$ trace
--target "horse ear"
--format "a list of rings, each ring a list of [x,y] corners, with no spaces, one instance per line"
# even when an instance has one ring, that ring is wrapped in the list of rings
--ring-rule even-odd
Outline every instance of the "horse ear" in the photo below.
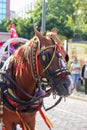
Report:
[[[36,36],[38,37],[40,41],[44,38],[43,34],[36,29],[36,27],[34,27],[34,31]]]
[[[51,32],[53,32],[57,34],[58,34],[58,29],[55,27],[51,29]]]
[[[38,38],[41,44],[41,46],[44,46],[45,41],[44,43],[45,38],[44,35],[40,32],[34,27],[34,30],[35,34]]]

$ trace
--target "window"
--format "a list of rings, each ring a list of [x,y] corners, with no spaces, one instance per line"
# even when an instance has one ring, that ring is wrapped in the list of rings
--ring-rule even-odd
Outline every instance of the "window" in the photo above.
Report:
[[[6,9],[2,9],[2,13],[5,14],[6,14]]]
[[[0,0],[0,3],[6,2],[6,0]]]
[[[0,10],[2,7],[2,3],[0,3]]]
[[[3,2],[6,2],[6,0],[3,0]]]
[[[7,2],[8,2],[8,0],[0,0],[0,21],[1,21],[1,19],[6,18],[6,16],[8,17],[8,16],[10,16],[10,13],[9,12],[10,12],[10,10],[8,10],[9,8],[6,8],[10,6],[7,6]],[[10,2],[8,4],[10,4]],[[8,14],[6,15],[6,14]]]

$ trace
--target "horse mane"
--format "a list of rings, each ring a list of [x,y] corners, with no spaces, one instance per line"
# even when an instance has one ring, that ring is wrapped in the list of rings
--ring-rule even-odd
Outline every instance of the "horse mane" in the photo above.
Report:
[[[13,60],[16,70],[17,71],[21,70],[20,71],[24,68],[25,68],[27,63],[29,63],[30,47],[30,42],[26,43],[18,48],[15,52],[13,56],[12,62]]]

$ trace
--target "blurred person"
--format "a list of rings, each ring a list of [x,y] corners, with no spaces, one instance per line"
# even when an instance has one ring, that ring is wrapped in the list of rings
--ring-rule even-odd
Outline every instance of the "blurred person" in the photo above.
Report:
[[[70,67],[72,77],[73,81],[74,88],[75,88],[77,92],[78,89],[78,83],[81,76],[80,75],[80,63],[79,63],[77,58],[75,58]]]
[[[85,81],[85,94],[87,94],[87,60],[85,60],[85,62],[83,66],[82,67],[81,75],[81,79]]]

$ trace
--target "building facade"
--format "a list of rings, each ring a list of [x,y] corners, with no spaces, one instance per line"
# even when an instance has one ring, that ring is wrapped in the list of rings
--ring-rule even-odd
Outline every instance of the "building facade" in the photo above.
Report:
[[[9,32],[0,32],[0,42],[4,42],[10,38],[11,37],[11,33]]]
[[[0,22],[5,18],[10,18],[10,0],[0,0]]]
[[[30,1],[26,1],[28,2],[20,9],[16,12],[16,18],[19,17],[26,18],[30,18],[30,14],[27,12],[34,9],[34,6],[37,1],[38,0],[28,0]]]

